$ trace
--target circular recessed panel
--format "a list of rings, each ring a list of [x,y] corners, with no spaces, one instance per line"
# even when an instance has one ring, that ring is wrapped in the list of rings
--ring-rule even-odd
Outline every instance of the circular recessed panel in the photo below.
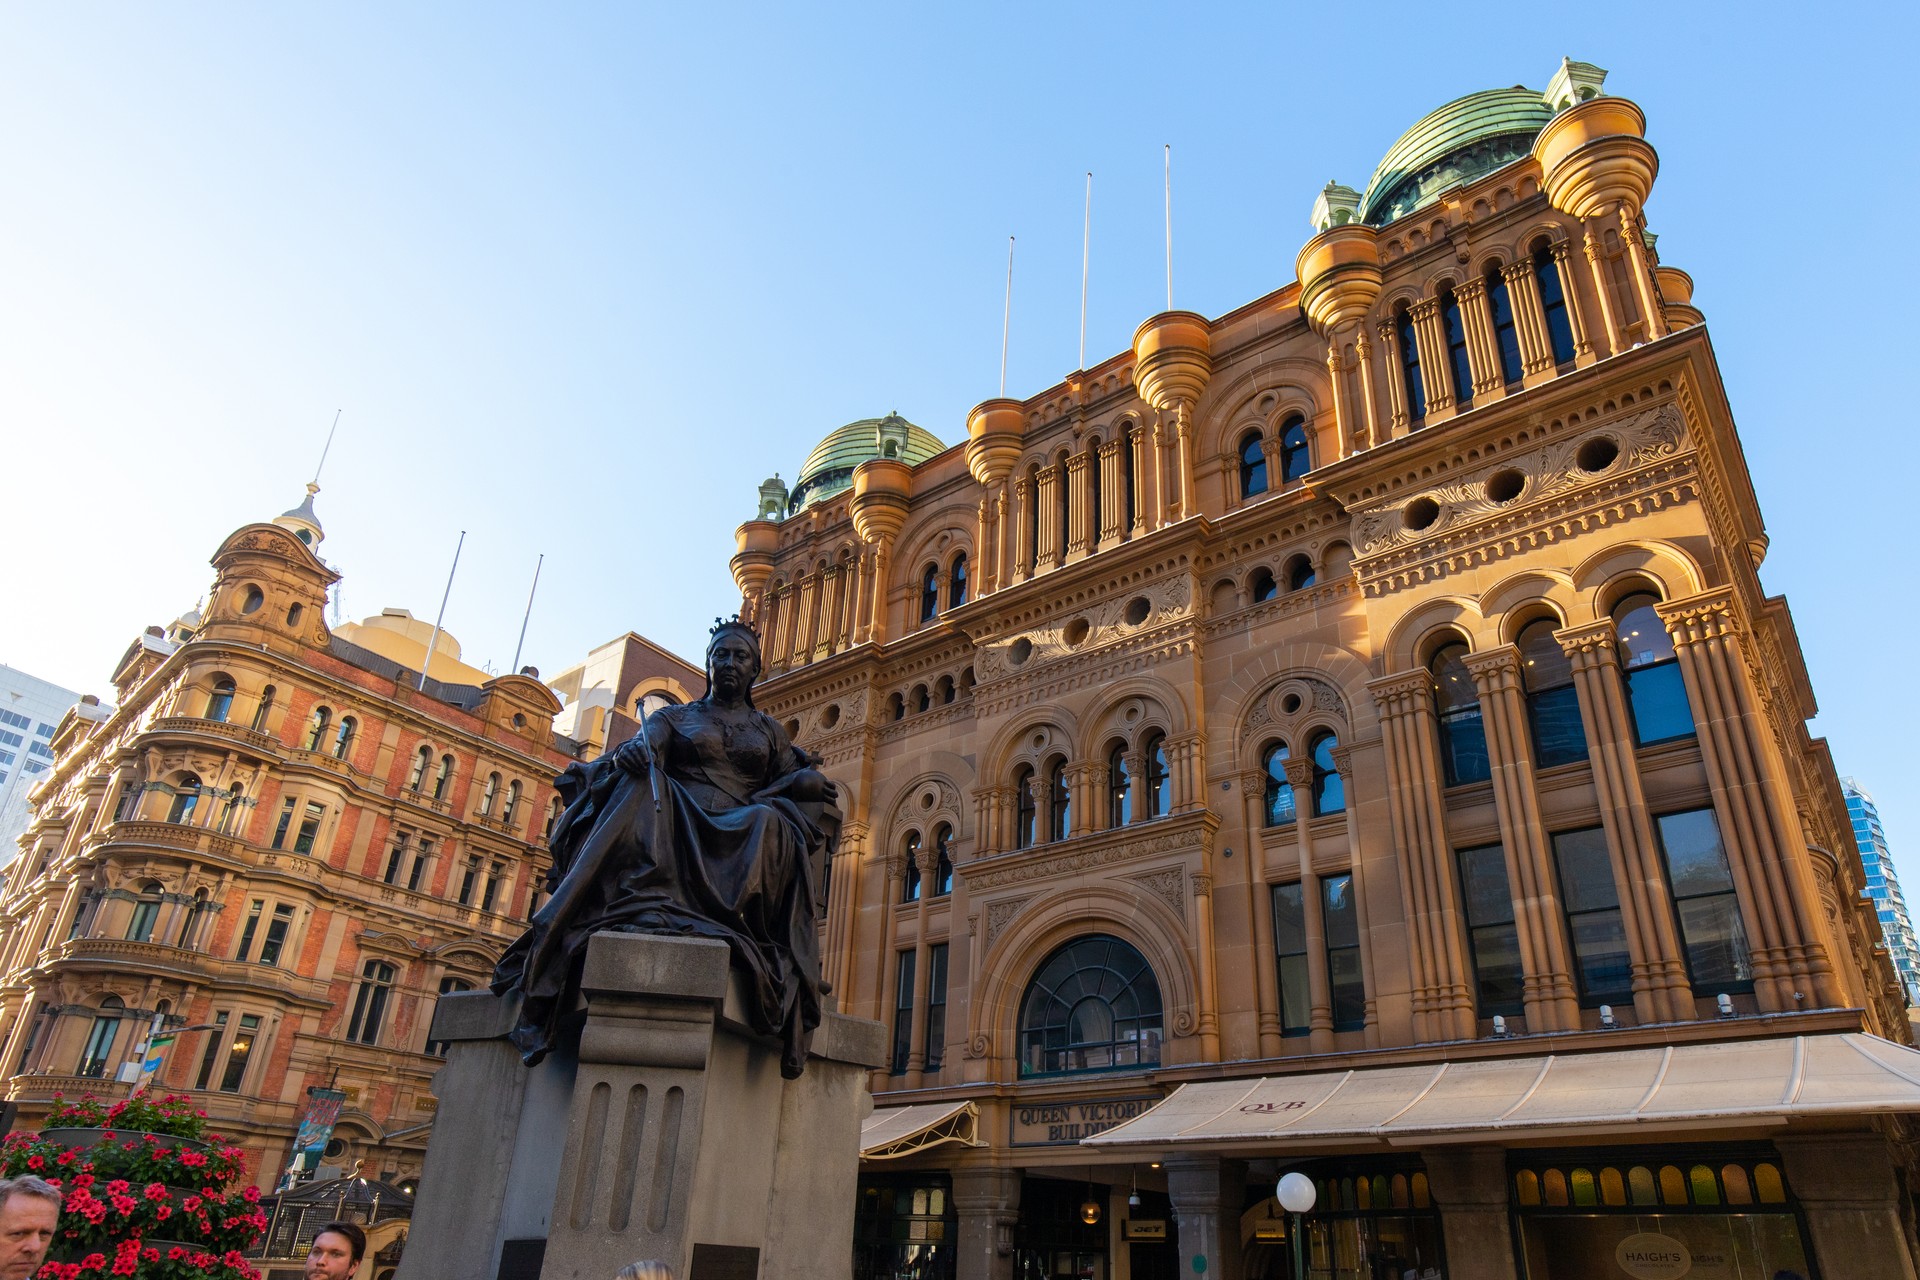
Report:
[[[1420,497],[1407,504],[1402,515],[1407,529],[1415,531],[1422,531],[1432,526],[1439,518],[1439,506],[1432,498]]]
[[[1486,495],[1490,501],[1503,505],[1511,502],[1519,497],[1525,486],[1524,473],[1510,468],[1501,470],[1488,479],[1486,490]]]
[[[1303,704],[1299,694],[1289,693],[1282,699],[1281,709],[1284,714],[1291,715],[1297,712]]]
[[[1618,443],[1609,437],[1597,436],[1582,443],[1576,454],[1575,463],[1582,472],[1596,473],[1605,469],[1617,459],[1620,451]]]
[[[830,729],[837,725],[841,714],[841,710],[839,704],[831,704],[823,711],[821,719],[823,727]]]
[[[1125,622],[1129,625],[1138,626],[1146,621],[1151,611],[1151,604],[1145,596],[1136,596],[1127,603],[1123,616]]]
[[[1070,647],[1077,647],[1087,639],[1090,631],[1090,624],[1083,618],[1076,618],[1067,625],[1063,633],[1063,642]]]
[[[1009,648],[1008,657],[1010,664],[1016,667],[1020,666],[1027,662],[1032,655],[1033,649],[1032,641],[1026,637],[1022,637],[1014,642]]]

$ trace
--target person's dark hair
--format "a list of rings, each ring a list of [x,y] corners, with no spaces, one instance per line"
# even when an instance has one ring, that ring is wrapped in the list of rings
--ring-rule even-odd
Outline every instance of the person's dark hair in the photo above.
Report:
[[[62,1192],[44,1180],[33,1175],[22,1175],[11,1179],[0,1179],[0,1209],[15,1196],[25,1196],[49,1201],[58,1208],[62,1203]]]
[[[340,1235],[349,1242],[353,1261],[357,1265],[364,1256],[367,1240],[365,1232],[359,1225],[350,1222],[332,1221],[323,1226],[315,1234],[315,1239],[322,1235],[331,1233]]]

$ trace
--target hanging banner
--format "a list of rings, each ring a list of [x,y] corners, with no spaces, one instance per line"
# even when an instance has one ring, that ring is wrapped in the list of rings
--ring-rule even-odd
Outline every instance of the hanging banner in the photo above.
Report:
[[[308,1101],[300,1120],[293,1143],[293,1161],[308,1170],[316,1167],[329,1140],[347,1094],[340,1090],[314,1087],[308,1089]]]

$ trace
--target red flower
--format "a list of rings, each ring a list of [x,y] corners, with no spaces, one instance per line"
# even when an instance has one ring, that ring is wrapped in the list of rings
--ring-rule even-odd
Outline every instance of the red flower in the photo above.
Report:
[[[26,1163],[28,1168],[37,1171],[45,1168],[46,1162],[44,1156],[35,1154],[28,1157]]]

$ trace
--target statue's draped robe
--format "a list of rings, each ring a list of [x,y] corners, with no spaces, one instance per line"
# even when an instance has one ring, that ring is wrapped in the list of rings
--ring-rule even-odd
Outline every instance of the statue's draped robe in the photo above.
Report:
[[[753,710],[742,723],[725,724],[698,703],[658,709],[643,728],[656,760],[650,777],[635,776],[608,756],[569,767],[556,784],[566,808],[551,836],[550,898],[497,966],[492,985],[497,994],[519,989],[524,997],[519,1022],[510,1037],[530,1066],[553,1048],[558,1023],[575,1002],[587,944],[593,933],[606,930],[718,938],[730,944],[734,968],[745,980],[749,1019],[755,1031],[781,1039],[783,1074],[799,1076],[821,1011],[816,905],[808,852],[827,837],[816,822],[818,806],[796,803],[784,790],[807,761],[772,718]]]

